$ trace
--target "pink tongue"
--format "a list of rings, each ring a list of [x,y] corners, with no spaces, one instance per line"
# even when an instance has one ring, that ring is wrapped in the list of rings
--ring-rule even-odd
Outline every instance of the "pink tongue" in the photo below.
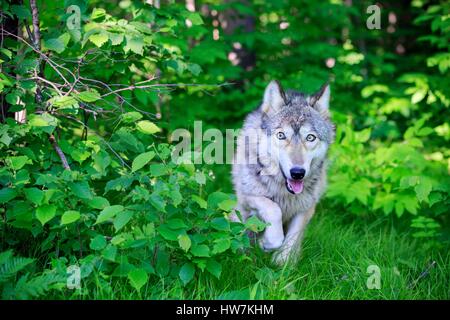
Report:
[[[295,194],[301,193],[303,189],[304,183],[303,185],[303,181],[295,180],[288,179],[288,182],[292,190]]]

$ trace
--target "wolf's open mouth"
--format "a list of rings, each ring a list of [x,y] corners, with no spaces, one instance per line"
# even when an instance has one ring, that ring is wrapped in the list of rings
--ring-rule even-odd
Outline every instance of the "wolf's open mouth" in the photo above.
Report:
[[[293,194],[298,194],[302,192],[304,185],[303,180],[297,180],[289,179],[290,178],[286,179],[286,187],[289,192]]]

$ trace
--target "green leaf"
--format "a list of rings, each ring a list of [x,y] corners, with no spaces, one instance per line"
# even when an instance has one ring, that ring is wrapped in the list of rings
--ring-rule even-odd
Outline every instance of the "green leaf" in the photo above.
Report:
[[[65,44],[62,39],[58,38],[52,38],[54,39],[49,39],[44,41],[44,49],[52,50],[53,51],[57,52],[58,54],[62,53],[65,49],[66,48]]]
[[[56,96],[47,101],[55,107],[61,108],[78,107],[78,103],[76,99],[72,96]]]
[[[113,46],[121,45],[124,39],[124,35],[123,34],[119,34],[110,32],[108,34],[109,39],[110,39]]]
[[[424,137],[422,136],[426,136],[429,135],[433,133],[434,133],[434,129],[429,127],[424,127],[419,130],[418,129],[417,136]]]
[[[222,265],[215,260],[213,259],[208,259],[206,266],[206,270],[216,277],[218,279],[219,279],[222,271]]]
[[[70,183],[69,186],[73,194],[79,198],[84,199],[92,199],[93,195],[90,189],[90,187],[87,181],[82,181],[80,182]]]
[[[4,48],[0,48],[0,52],[7,56],[10,60],[12,57],[12,51],[8,49]]]
[[[94,196],[93,198],[88,201],[88,205],[93,208],[98,209],[103,209],[109,206],[110,206],[110,204],[108,200],[106,198],[98,196]]]
[[[31,17],[31,13],[29,9],[24,5],[12,5],[11,8],[11,12],[15,15],[20,19],[23,20],[30,19]]]
[[[108,38],[107,34],[103,33],[96,33],[98,34],[93,34],[89,36],[89,40],[98,47],[100,47],[105,44],[108,40]]]
[[[217,239],[214,244],[213,251],[214,254],[216,254],[224,252],[230,248],[231,244],[231,243],[230,239],[226,238],[220,238],[222,239]]]
[[[20,91],[16,90],[14,90],[6,95],[6,101],[10,104],[14,106],[15,105],[22,105],[23,103],[22,98],[22,94]]]
[[[255,232],[259,232],[265,229],[265,223],[260,220],[255,214],[248,219],[246,220],[245,225],[248,230]]]
[[[22,168],[25,164],[29,163],[33,163],[32,162],[27,156],[14,156],[16,157],[12,157],[8,158],[9,162],[11,163],[11,167],[16,171]]]
[[[79,211],[69,210],[64,213],[61,218],[61,224],[64,225],[72,223],[80,219],[80,213]]]
[[[102,8],[94,8],[91,15],[91,19],[94,20],[100,18],[102,18],[106,16],[106,10]]]
[[[44,192],[36,188],[27,188],[29,189],[24,189],[24,192],[27,199],[37,205],[39,205],[41,204],[44,197]]]
[[[39,207],[38,207],[36,211],[36,215],[37,219],[41,222],[42,225],[44,225],[54,217],[55,217],[56,213],[56,209],[57,209],[55,205],[43,205]]]
[[[184,229],[188,227],[184,222],[183,220],[175,218],[176,219],[170,219],[166,221],[166,224],[169,228],[174,229]]]
[[[418,200],[421,202],[426,201],[424,202],[428,202],[428,197],[430,193],[432,190],[432,185],[430,181],[425,179],[421,179],[421,180],[414,188],[417,195]]]
[[[106,259],[107,260],[115,262],[115,260],[117,253],[117,247],[114,246],[110,244],[104,249],[103,249],[102,253],[102,257]]]
[[[399,218],[403,215],[404,211],[404,207],[402,203],[400,202],[396,202],[395,205],[395,210],[396,214]]]
[[[3,284],[9,280],[15,281],[11,278],[13,278],[22,270],[28,265],[34,261],[34,259],[25,258],[19,257],[11,257],[11,254],[9,254],[9,251],[6,251],[6,256],[4,255],[0,256],[0,259],[5,261],[0,266],[0,280]],[[20,283],[20,279],[15,285],[15,288],[17,288],[17,284]]]
[[[162,237],[167,240],[174,241],[176,241],[177,240],[180,233],[169,228],[165,225],[162,225],[158,227],[157,230]]]
[[[16,190],[15,190],[11,188],[2,188],[4,189],[0,189],[0,204],[6,203],[11,200],[15,198],[17,194]]]
[[[415,104],[419,102],[424,99],[427,93],[427,90],[423,89],[421,89],[417,91],[412,95],[411,100],[412,103]]]
[[[207,200],[208,204],[208,207],[216,209],[214,208],[218,207],[218,204],[226,200],[230,199],[230,197],[228,194],[221,192],[214,192],[210,194],[209,195]]]
[[[192,25],[202,25],[204,23],[200,14],[196,12],[189,12],[186,17],[188,19],[192,22]]]
[[[203,199],[200,197],[196,195],[192,195],[191,197],[193,201],[197,203],[198,204],[200,208],[205,209],[207,209],[207,202]]]
[[[0,265],[2,265],[6,263],[7,261],[11,259],[13,255],[13,251],[10,249],[9,250],[1,252],[0,255]]]
[[[105,248],[107,244],[105,237],[101,235],[97,235],[95,238],[91,239],[90,246],[91,249],[96,251],[101,250]]]
[[[196,172],[195,177],[195,179],[197,183],[202,185],[206,184],[206,177],[204,173],[202,172]]]
[[[152,205],[159,211],[161,212],[165,212],[166,210],[165,211],[166,202],[162,197],[155,193],[152,193],[149,200]]]
[[[184,285],[188,284],[193,278],[195,274],[195,267],[192,263],[188,262],[181,267],[179,272],[179,276],[182,281]]]
[[[231,199],[228,199],[223,201],[218,204],[219,209],[223,210],[224,211],[229,212],[235,208],[236,204],[237,204],[235,200]]]
[[[178,242],[181,248],[186,252],[190,249],[191,245],[191,240],[189,236],[185,234],[182,234],[178,236]]]
[[[9,132],[4,132],[0,137],[0,142],[1,142],[7,146],[8,148],[10,144],[13,139],[8,133]]]
[[[196,245],[191,248],[191,251],[194,256],[201,257],[209,257],[210,255],[210,251],[208,246],[206,245]]]
[[[126,123],[133,123],[139,120],[143,117],[141,113],[137,112],[129,112],[122,114],[122,120]]]
[[[164,277],[165,276],[169,273],[170,269],[170,258],[166,251],[162,250],[158,250],[158,258],[156,264],[156,271],[159,275]]]
[[[115,216],[120,212],[124,210],[124,207],[121,205],[112,205],[114,206],[109,206],[103,209],[100,213],[96,220],[95,224],[98,224],[106,221],[113,218]]]
[[[222,217],[218,218],[214,218],[211,222],[211,226],[215,229],[221,231],[229,231],[230,229],[230,224],[228,220]]]
[[[126,211],[119,212],[116,216],[113,223],[116,230],[116,232],[123,228],[130,220],[132,218],[133,214],[133,212],[131,211],[126,210]]]
[[[97,91],[93,90],[88,90],[90,91],[84,91],[77,94],[77,97],[82,101],[90,103],[99,100],[101,97],[99,93]]]
[[[139,37],[126,35],[125,37],[126,39],[126,44],[123,48],[124,52],[127,53],[130,51],[140,55],[142,56],[144,52],[143,47],[144,49],[144,42],[143,37],[137,36]]]
[[[195,76],[197,76],[202,72],[202,68],[197,64],[193,63],[188,63],[187,67],[190,72]]]
[[[139,155],[133,160],[132,167],[132,172],[134,172],[142,168],[154,158],[155,154],[155,152],[153,151],[148,151],[150,152],[143,153]]]
[[[159,163],[155,163],[157,164],[152,164],[150,167],[150,172],[151,176],[156,177],[162,176],[168,173],[168,169],[165,164]]]
[[[41,129],[41,130],[48,133],[52,133],[55,128],[58,124],[58,120],[56,118],[49,114],[45,112],[46,113],[38,114],[30,114],[28,117],[28,124],[32,127],[42,128]]]
[[[153,134],[157,133],[161,131],[161,129],[152,122],[147,120],[142,120],[137,123],[137,129],[141,132],[147,134]]]
[[[171,191],[171,197],[172,203],[176,208],[182,202],[183,198],[182,193],[177,189]]]
[[[409,212],[413,214],[417,214],[417,209],[419,206],[417,198],[413,196],[405,196],[401,198],[405,209]]]
[[[141,268],[136,269],[132,270],[128,273],[128,277],[129,281],[133,288],[134,288],[138,291],[146,284],[148,280],[148,276],[145,270]]]

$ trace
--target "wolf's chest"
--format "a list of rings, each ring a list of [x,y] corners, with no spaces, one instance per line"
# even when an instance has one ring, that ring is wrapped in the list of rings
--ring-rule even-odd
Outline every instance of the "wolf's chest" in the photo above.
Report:
[[[295,195],[291,194],[288,192],[280,192],[272,197],[273,201],[278,204],[282,212],[283,218],[283,222],[289,221],[294,215],[301,214],[306,212],[315,204],[315,200],[312,194],[305,192]]]

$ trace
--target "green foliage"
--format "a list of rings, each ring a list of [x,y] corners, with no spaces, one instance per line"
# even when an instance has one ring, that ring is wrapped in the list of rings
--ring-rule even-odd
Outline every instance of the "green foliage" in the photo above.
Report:
[[[339,215],[345,211],[359,219],[371,217],[395,218],[396,227],[411,230],[411,236],[434,248],[448,247],[449,169],[449,29],[448,2],[412,1],[409,5],[393,4],[387,6],[401,23],[391,23],[394,31],[365,29],[366,0],[349,5],[341,1],[258,1],[247,7],[240,2],[196,1],[197,9],[204,5],[207,10],[189,12],[182,3],[162,4],[160,10],[142,1],[105,2],[76,0],[63,2],[39,1],[42,55],[38,54],[24,25],[31,26],[31,13],[27,3],[15,6],[4,0],[1,4],[2,18],[19,17],[22,38],[6,37],[0,49],[0,93],[8,109],[0,128],[0,279],[2,299],[26,299],[54,295],[69,298],[92,297],[93,292],[112,298],[117,287],[126,287],[132,297],[181,297],[201,282],[208,288],[227,277],[232,280],[230,265],[254,268],[247,231],[260,232],[266,226],[254,216],[242,224],[226,219],[237,201],[231,192],[228,166],[175,165],[170,159],[172,148],[167,139],[175,128],[190,128],[194,120],[204,120],[204,129],[215,127],[221,129],[241,127],[241,119],[259,104],[265,84],[276,78],[285,86],[311,93],[327,80],[331,80],[333,121],[337,124],[336,141],[330,153],[329,187],[321,210]],[[264,266],[250,271],[253,283],[227,288],[211,296],[217,298],[269,298],[272,288],[283,282],[282,297],[296,298],[294,294],[284,292],[304,276],[284,282],[283,273]],[[67,289],[67,267],[78,265],[83,289]],[[80,7],[80,29],[67,27],[73,16],[65,10],[70,4]],[[344,252],[345,241],[355,243],[356,236],[345,234],[342,243],[334,237],[335,252]],[[315,255],[305,273],[320,277],[329,271],[314,270]],[[18,124],[11,114],[26,109],[26,123]],[[352,247],[348,251],[364,257],[361,265],[370,259]],[[70,170],[64,168],[60,154],[65,154]],[[388,22],[388,11],[383,9],[383,24]],[[233,16],[242,19],[247,28],[233,20]]]
[[[27,81],[26,73],[38,67],[36,53],[27,45],[14,40],[2,52],[5,56],[1,91],[17,111],[25,107],[29,116],[25,124],[19,124],[9,118],[1,125],[0,139],[0,198],[2,218],[2,242],[0,248],[13,248],[27,255],[37,249],[42,259],[15,258],[9,250],[2,254],[0,283],[5,298],[25,298],[41,296],[51,290],[69,292],[66,286],[66,267],[79,265],[84,289],[97,286],[97,275],[102,274],[101,290],[113,290],[111,281],[127,278],[130,286],[139,292],[160,277],[185,285],[205,273],[220,279],[223,262],[231,257],[245,260],[244,251],[250,245],[246,234],[247,226],[239,223],[230,223],[225,219],[235,202],[229,194],[204,191],[207,175],[192,165],[177,166],[170,161],[171,147],[158,136],[163,131],[154,121],[150,105],[159,106],[158,93],[165,89],[163,84],[152,84],[149,75],[158,71],[179,76],[187,73],[198,74],[202,69],[193,63],[171,44],[178,32],[185,28],[185,18],[195,26],[203,24],[202,17],[179,6],[158,10],[151,6],[134,3],[132,20],[127,15],[127,11],[111,14],[103,8],[89,8],[80,1],[83,22],[81,30],[54,29],[54,12],[64,22],[67,17],[61,9],[53,4],[41,4],[42,35],[42,51],[51,57],[42,69],[43,83]],[[48,137],[56,134],[56,145],[67,158],[69,170],[64,170],[59,156]],[[27,11],[27,6],[10,7],[5,2],[2,8],[12,15]],[[21,47],[26,50],[20,57],[30,62],[28,68],[13,56]],[[18,277],[34,261],[33,277],[30,272]],[[33,101],[39,85],[42,102]],[[87,129],[98,121],[103,127],[96,130]],[[110,83],[136,83],[130,87],[118,86]],[[19,250],[24,243],[32,244],[25,250]]]
[[[234,204],[229,195],[219,192],[208,195],[202,190],[206,181],[200,180],[193,164],[178,166],[170,162],[167,144],[150,145],[145,153],[129,152],[127,158],[134,158],[132,171],[124,166],[119,171],[120,164],[99,148],[95,151],[99,142],[88,138],[85,143],[92,151],[81,161],[70,161],[72,171],[62,170],[57,157],[53,156],[49,146],[43,142],[38,146],[49,151],[37,152],[27,148],[26,153],[39,163],[48,165],[34,166],[27,164],[19,169],[11,164],[6,163],[1,172],[1,182],[12,187],[1,191],[5,201],[7,218],[6,224],[14,229],[17,236],[7,238],[7,243],[12,246],[31,238],[40,245],[40,250],[48,255],[54,263],[65,265],[78,264],[83,268],[83,261],[90,258],[90,268],[113,278],[127,276],[132,286],[139,292],[153,276],[178,277],[185,284],[189,283],[195,275],[206,272],[219,279],[222,269],[220,261],[226,261],[227,257],[242,256],[242,250],[250,246],[245,231],[254,227],[230,222],[224,218],[232,209]],[[27,134],[20,136],[13,130],[8,131],[12,139],[12,146],[20,146],[33,137],[31,124],[20,125]],[[7,275],[21,271],[22,265],[16,263],[17,268],[9,267]],[[98,166],[98,157],[108,159],[108,165]],[[82,280],[89,285],[91,279],[87,276]],[[63,260],[54,254],[55,247],[59,253]],[[47,291],[35,289],[36,294]],[[19,125],[10,123],[12,129]],[[141,140],[136,138],[136,146]],[[65,289],[61,284],[58,289]],[[118,135],[114,133],[112,140]]]
[[[335,173],[329,176],[330,184],[327,196],[342,210],[348,210],[355,214],[366,214],[369,207],[373,213],[396,214],[399,218],[406,212],[415,215],[430,215],[435,218],[446,214],[449,203],[449,178],[446,173],[446,168],[426,159],[420,149],[421,143],[417,136],[412,133],[405,134],[405,141],[384,145],[372,144],[373,152],[365,153],[364,145],[370,138],[371,130],[367,129],[357,132],[351,131],[349,127],[341,126],[337,134],[337,144],[333,150],[331,171]],[[423,132],[419,121],[416,125],[415,132]]]
[[[448,74],[448,21],[449,4],[443,1],[434,4],[424,1],[382,8],[382,30],[367,30],[365,24],[368,1],[361,1],[350,6],[340,2],[323,3],[294,1],[276,3],[262,1],[249,7],[239,3],[217,4],[213,7],[220,12],[232,12],[245,21],[245,27],[236,22],[235,30],[221,33],[219,41],[202,40],[191,51],[191,57],[201,65],[204,72],[199,76],[206,81],[224,81],[239,84],[235,87],[226,87],[212,97],[195,91],[190,94],[173,96],[171,104],[183,111],[183,116],[171,121],[173,128],[182,126],[186,119],[202,119],[210,125],[225,129],[239,127],[243,116],[259,105],[265,85],[272,79],[280,80],[283,86],[311,93],[327,80],[331,82],[331,111],[338,130],[336,140],[330,152],[329,185],[326,197],[326,210],[341,212],[348,211],[359,217],[366,216],[395,215],[401,225],[405,224],[414,230],[419,217],[430,219],[436,224],[433,232],[421,234],[429,244],[448,246],[449,170],[449,93],[450,84]],[[229,185],[228,170],[216,167],[212,168],[217,176],[215,186]],[[186,110],[182,107],[189,103],[200,107]],[[412,17],[410,21],[405,20],[406,11]],[[235,54],[224,55],[224,51]],[[392,22],[393,16],[398,22]]]

